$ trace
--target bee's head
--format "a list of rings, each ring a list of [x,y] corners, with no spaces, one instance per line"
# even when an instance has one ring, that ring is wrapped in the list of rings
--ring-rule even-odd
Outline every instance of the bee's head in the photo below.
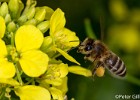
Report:
[[[93,49],[94,45],[94,39],[88,38],[87,38],[81,43],[80,44],[78,48],[78,52],[82,53],[83,54],[87,54],[91,53],[94,48]]]

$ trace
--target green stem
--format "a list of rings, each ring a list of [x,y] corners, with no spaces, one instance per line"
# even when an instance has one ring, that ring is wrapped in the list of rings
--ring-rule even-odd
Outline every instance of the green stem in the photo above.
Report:
[[[24,84],[27,85],[33,82],[34,80],[34,78],[30,79],[27,83]]]
[[[13,32],[9,33],[11,34],[11,45],[14,46],[14,33]]]
[[[17,77],[19,81],[20,85],[23,85],[23,81],[22,80],[21,75],[18,68],[18,64],[15,65],[16,69]]]
[[[129,74],[126,76],[126,81],[128,81],[129,82],[137,85],[140,86],[140,79],[137,78]]]
[[[1,92],[2,92],[0,95],[0,100],[2,100],[4,95],[5,95],[5,92],[6,88],[3,88]]]
[[[91,23],[89,19],[87,17],[84,21],[86,33],[88,37],[95,39],[97,39],[97,37],[96,37],[94,32],[91,26]]]

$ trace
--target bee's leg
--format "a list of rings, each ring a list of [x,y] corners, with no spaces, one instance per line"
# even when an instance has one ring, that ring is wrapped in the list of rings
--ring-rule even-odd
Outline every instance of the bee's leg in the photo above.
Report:
[[[93,78],[95,76],[97,68],[101,66],[103,66],[104,67],[102,62],[100,61],[99,60],[94,68],[93,68],[92,72]]]
[[[89,54],[85,55],[84,59],[86,60],[90,60],[89,59],[91,55],[92,54]]]

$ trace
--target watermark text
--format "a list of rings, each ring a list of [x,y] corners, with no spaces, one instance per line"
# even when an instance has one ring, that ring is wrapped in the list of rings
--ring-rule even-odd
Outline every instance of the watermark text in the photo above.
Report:
[[[130,100],[128,99],[133,100],[131,99],[136,100],[138,99],[139,100],[140,98],[140,94],[133,94],[129,95],[123,94],[119,94],[115,95],[115,98],[119,100],[119,99]]]

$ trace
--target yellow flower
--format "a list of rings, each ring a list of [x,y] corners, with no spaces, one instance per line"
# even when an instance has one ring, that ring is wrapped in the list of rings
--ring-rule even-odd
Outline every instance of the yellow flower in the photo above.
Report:
[[[63,63],[59,63],[61,64],[49,64],[49,66],[47,72],[46,71],[45,75],[42,76],[42,80],[43,78],[42,82],[44,83],[51,84],[57,86],[61,85],[63,81],[63,79],[68,73],[68,65]]]
[[[41,31],[34,26],[30,25],[23,25],[25,26],[21,26],[16,32],[15,37],[15,43],[16,47],[10,48],[12,49],[7,51],[6,46],[4,42],[5,41],[0,40],[0,48],[1,46],[0,53],[0,78],[10,78],[14,76],[16,71],[15,72],[15,67],[13,63],[15,63],[19,62],[20,65],[24,73],[29,76],[33,77],[37,77],[44,73],[47,69],[49,59],[47,55],[39,50],[40,47],[43,41],[43,34],[40,32]]]
[[[72,62],[79,64],[74,58],[67,54],[67,51],[71,49],[73,47],[75,47],[79,45],[79,39],[76,35],[75,32],[73,32],[68,29],[64,27],[66,22],[64,14],[64,12],[60,11],[62,10],[58,8],[52,15],[50,19],[50,36],[45,37],[44,41],[41,47],[41,50],[46,53],[51,57],[53,57],[56,53],[56,51],[60,53],[62,55],[67,59]]]
[[[38,86],[31,85],[27,85],[25,86],[16,88],[15,90],[16,96],[17,94],[20,98],[20,100],[51,100],[51,98],[50,94],[48,90],[42,87]]]
[[[4,35],[6,27],[5,22],[3,18],[3,17],[0,16],[0,37],[1,39]]]
[[[15,37],[15,43],[17,51],[19,54],[20,55],[19,62],[23,71],[25,71],[23,72],[29,76],[33,77],[37,77],[44,73],[47,69],[49,59],[47,55],[39,50],[40,47],[43,41],[43,35],[40,30],[35,27],[36,26],[28,25],[23,25],[25,26],[21,26],[17,31]]]
[[[73,32],[68,29],[64,27],[66,22],[64,14],[64,12],[60,11],[62,10],[58,8],[57,10],[56,8],[56,10],[51,17],[50,22],[50,35],[53,39],[55,43],[58,47],[58,48],[65,49],[70,49],[71,47],[75,47],[79,45],[79,39],[76,35],[75,32]]]

